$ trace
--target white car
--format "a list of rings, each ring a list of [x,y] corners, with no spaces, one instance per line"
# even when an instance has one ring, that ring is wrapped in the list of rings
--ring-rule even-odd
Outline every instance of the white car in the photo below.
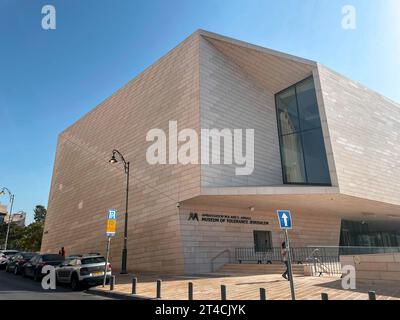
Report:
[[[95,286],[103,283],[104,278],[105,264],[106,262],[103,256],[96,254],[88,254],[86,255],[77,255],[68,257],[60,266],[56,268],[56,274],[57,282],[69,284],[73,290],[78,290],[82,285],[89,286]],[[109,282],[112,272],[110,263],[108,263],[106,273],[106,282]]]
[[[0,269],[5,269],[6,266],[8,262],[9,258],[10,258],[16,254],[20,252],[16,250],[0,250]]]

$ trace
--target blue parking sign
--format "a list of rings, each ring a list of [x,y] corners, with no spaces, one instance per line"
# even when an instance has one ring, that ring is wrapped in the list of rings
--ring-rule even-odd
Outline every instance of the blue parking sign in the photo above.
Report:
[[[282,229],[292,229],[292,223],[290,210],[277,210],[278,217],[281,230]]]
[[[111,220],[116,220],[117,218],[117,210],[113,209],[109,209],[108,212],[108,219]]]

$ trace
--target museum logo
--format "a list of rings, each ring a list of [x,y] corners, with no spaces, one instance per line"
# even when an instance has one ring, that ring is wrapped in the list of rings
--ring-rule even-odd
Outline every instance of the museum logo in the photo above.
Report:
[[[192,213],[192,211],[189,215],[188,221],[189,219],[189,221],[191,220],[195,220],[199,221],[198,214],[199,213]]]
[[[189,164],[216,165],[222,164],[235,166],[235,175],[251,175],[254,170],[254,129],[200,129],[200,156],[199,153],[199,137],[196,130],[188,128],[178,131],[177,121],[169,121],[168,134],[162,129],[156,128],[149,130],[146,136],[146,141],[154,142],[147,148],[146,155],[146,159],[148,163],[152,165],[161,164],[181,164],[185,165]]]

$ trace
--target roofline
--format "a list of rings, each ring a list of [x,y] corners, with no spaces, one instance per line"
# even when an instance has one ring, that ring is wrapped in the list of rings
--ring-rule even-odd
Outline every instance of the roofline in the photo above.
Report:
[[[243,41],[211,32],[201,29],[199,29],[195,32],[200,34],[201,36],[230,43],[238,46],[254,50],[281,58],[284,58],[296,62],[305,64],[313,67],[317,67],[317,62],[315,61],[296,56],[282,52],[256,45]]]

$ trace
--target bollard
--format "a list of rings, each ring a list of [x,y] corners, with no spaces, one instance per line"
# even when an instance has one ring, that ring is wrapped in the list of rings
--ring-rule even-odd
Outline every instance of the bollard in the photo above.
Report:
[[[321,299],[324,300],[330,300],[328,298],[328,294],[326,293],[321,293]]]
[[[369,300],[376,300],[376,292],[374,291],[370,291],[368,292]]]
[[[225,285],[221,285],[221,300],[226,300],[226,287]]]
[[[193,284],[194,283],[190,282],[188,284],[188,300],[193,300]]]
[[[132,294],[136,294],[137,282],[137,277],[133,277],[135,278],[132,278]]]
[[[157,281],[157,291],[156,289],[157,293],[157,299],[161,299],[161,284],[162,280],[160,279],[158,280]]]
[[[115,276],[113,275],[110,280],[110,291],[114,290],[115,280]]]
[[[266,290],[263,288],[258,289],[260,290],[260,300],[266,300]]]

